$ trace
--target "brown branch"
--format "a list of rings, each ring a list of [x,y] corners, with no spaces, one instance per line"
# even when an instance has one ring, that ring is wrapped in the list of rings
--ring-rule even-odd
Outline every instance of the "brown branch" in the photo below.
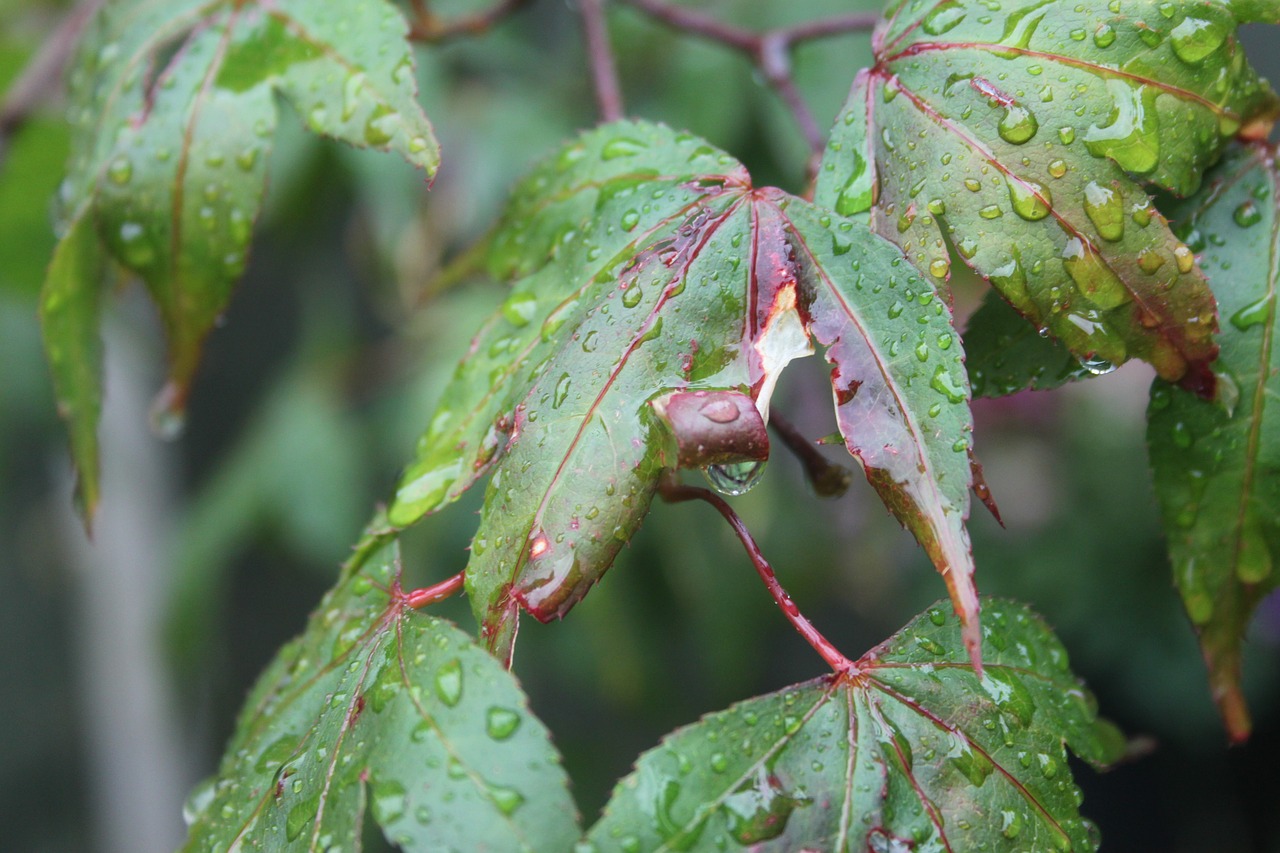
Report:
[[[412,13],[408,38],[413,41],[440,43],[457,38],[484,35],[497,23],[522,7],[528,5],[529,0],[499,0],[488,10],[445,21],[430,11],[427,0],[410,0]]]
[[[770,425],[783,443],[800,461],[811,484],[817,494],[823,497],[838,497],[844,494],[852,482],[853,476],[850,470],[829,460],[792,424],[775,412],[771,413]]]
[[[7,155],[8,140],[24,125],[39,106],[54,95],[61,86],[65,68],[86,25],[102,4],[103,0],[87,0],[69,10],[6,93],[0,107],[0,166]]]
[[[578,0],[582,19],[589,61],[599,113],[602,121],[609,122],[621,119],[623,115],[622,97],[615,63],[603,10],[602,0]]]
[[[847,14],[761,32],[755,32],[726,23],[694,10],[668,4],[665,0],[621,0],[629,5],[672,29],[719,43],[747,54],[790,112],[812,153],[808,167],[808,177],[813,180],[824,146],[824,135],[795,82],[791,64],[791,54],[797,45],[804,42],[873,28],[880,18],[877,12]]]
[[[672,503],[693,500],[702,500],[714,507],[729,523],[742,543],[758,574],[780,610],[797,631],[837,674],[856,673],[856,665],[846,657],[803,616],[790,596],[780,584],[772,568],[763,555],[743,521],[723,499],[707,489],[682,484],[670,473],[660,481],[659,492],[665,500]]]

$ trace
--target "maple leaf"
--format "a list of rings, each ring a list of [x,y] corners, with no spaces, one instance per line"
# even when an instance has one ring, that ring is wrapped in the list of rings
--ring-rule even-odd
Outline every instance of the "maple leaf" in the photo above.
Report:
[[[97,423],[101,406],[100,292],[109,258],[141,277],[158,306],[168,338],[169,382],[156,403],[162,425],[178,426],[204,338],[221,314],[242,271],[265,188],[266,166],[277,121],[277,94],[290,101],[312,131],[361,147],[398,152],[430,177],[438,164],[438,144],[417,100],[414,67],[403,18],[390,3],[220,0],[169,2],[115,0],[104,5],[84,39],[71,75],[72,155],[61,193],[62,235],[43,287],[41,313],[59,408],[70,429],[82,514],[90,521],[98,499]]]
[[[1008,849],[1097,850],[1096,829],[1079,816],[1080,792],[1072,781],[1065,746],[1096,767],[1115,761],[1123,751],[1123,738],[1112,725],[1097,718],[1093,698],[1069,670],[1066,652],[1044,623],[1021,604],[984,601],[985,674],[979,679],[962,651],[960,622],[941,605],[931,608],[860,660],[850,674],[825,677],[746,701],[675,732],[637,761],[635,771],[619,783],[603,815],[587,836],[598,850],[709,851],[745,846],[755,850],[883,851]]]
[[[1167,379],[1211,396],[1216,316],[1212,295],[1194,264],[1193,252],[1172,234],[1142,184],[1188,194],[1234,135],[1264,137],[1280,103],[1247,63],[1234,34],[1239,22],[1280,19],[1277,4],[1069,2],[1065,0],[1021,0],[993,10],[979,0],[905,0],[890,7],[872,39],[876,64],[858,75],[843,113],[836,123],[820,171],[817,200],[847,215],[868,211],[873,228],[900,245],[915,264],[941,281],[948,277],[950,247],[1035,326],[1058,338],[1079,360],[1097,367],[1142,357]]]
[[[779,372],[791,360],[811,353],[813,339],[827,348],[838,419],[847,443],[887,506],[927,549],[967,621],[970,652],[978,654],[977,603],[968,535],[971,418],[961,349],[948,306],[892,245],[858,224],[774,189],[756,189],[739,163],[698,138],[648,124],[622,121],[582,135],[525,180],[490,240],[489,272],[515,284],[502,306],[484,325],[447,388],[389,511],[390,522],[404,526],[448,504],[485,474],[492,473],[466,573],[468,594],[490,646],[509,660],[520,608],[544,620],[562,617],[597,581],[641,523],[663,472],[680,465],[679,423],[669,416],[671,395],[715,391],[748,395],[764,420]],[[757,447],[758,421],[719,397],[714,415],[736,423],[743,448]],[[743,450],[740,460],[757,460],[758,452]]]

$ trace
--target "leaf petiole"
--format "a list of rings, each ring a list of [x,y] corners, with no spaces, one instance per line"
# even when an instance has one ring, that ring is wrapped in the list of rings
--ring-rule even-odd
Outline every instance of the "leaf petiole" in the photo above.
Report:
[[[789,622],[838,675],[856,675],[858,671],[855,663],[847,658],[828,640],[823,636],[801,612],[788,593],[782,588],[771,566],[765,558],[742,520],[723,499],[710,490],[680,483],[673,474],[669,474],[660,481],[659,493],[667,501],[673,503],[691,500],[702,500],[714,507],[729,523],[740,540],[770,594]]]
[[[409,591],[403,594],[405,603],[409,608],[418,609],[443,601],[460,591],[463,587],[465,579],[465,571],[456,574],[445,580],[433,585]]]

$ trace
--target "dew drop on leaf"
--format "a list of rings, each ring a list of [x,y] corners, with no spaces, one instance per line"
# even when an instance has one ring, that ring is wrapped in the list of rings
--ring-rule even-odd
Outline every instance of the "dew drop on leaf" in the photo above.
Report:
[[[495,706],[488,709],[486,720],[486,733],[495,740],[505,740],[513,735],[520,725],[521,717],[517,712],[505,708]]]
[[[956,0],[946,0],[931,11],[924,19],[921,26],[924,31],[930,35],[939,36],[953,29],[961,23],[966,16],[966,11]]]
[[[1260,221],[1262,217],[1262,212],[1253,201],[1247,200],[1239,205],[1233,212],[1233,219],[1236,224],[1242,227],[1248,227],[1253,225]]]
[[[1038,221],[1048,216],[1053,201],[1049,189],[1030,179],[1009,176],[1007,180],[1011,203],[1018,216],[1028,221]]]
[[[435,691],[440,700],[450,707],[456,706],[461,699],[463,674],[460,660],[455,658],[439,668],[434,681]]]
[[[1221,47],[1226,38],[1227,30],[1220,24],[1199,18],[1187,17],[1170,32],[1171,45],[1176,56],[1181,60],[1189,64],[1198,64]]]
[[[1001,138],[1013,144],[1021,144],[1025,143],[1034,137],[1039,127],[1038,121],[1033,113],[1023,106],[1016,104],[1010,104],[1005,107],[1005,112],[997,126],[997,130]]]
[[[1231,324],[1242,332],[1267,322],[1270,316],[1272,305],[1274,301],[1272,294],[1268,294],[1233,313],[1230,319]]]
[[[1121,240],[1124,232],[1124,222],[1123,203],[1121,197],[1114,189],[1102,186],[1097,181],[1090,181],[1086,186],[1084,192],[1084,210],[1102,238],[1111,241]]]

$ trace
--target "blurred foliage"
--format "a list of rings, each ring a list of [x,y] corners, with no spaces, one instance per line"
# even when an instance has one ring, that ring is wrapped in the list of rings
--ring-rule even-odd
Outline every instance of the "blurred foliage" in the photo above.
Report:
[[[558,0],[542,0],[485,36],[418,50],[421,98],[442,142],[444,162],[431,192],[409,165],[309,137],[283,116],[260,233],[224,325],[211,336],[171,475],[176,497],[155,530],[174,529],[168,659],[193,742],[191,779],[211,772],[246,690],[282,642],[299,631],[376,501],[385,500],[471,332],[501,297],[495,289],[464,282],[442,295],[431,291],[432,275],[491,224],[506,193],[532,162],[594,118],[575,19]],[[1100,777],[1082,770],[1086,812],[1100,824],[1109,851],[1280,851],[1274,808],[1280,790],[1280,607],[1265,601],[1252,627],[1245,685],[1257,726],[1250,745],[1227,753],[1193,636],[1172,586],[1142,441],[1142,414],[1150,372],[1133,365],[1075,387],[977,403],[976,447],[1009,529],[979,514],[972,523],[980,591],[1031,602],[1056,630],[1106,713],[1130,734],[1154,738],[1155,752]],[[56,420],[35,322],[35,292],[54,241],[47,212],[66,157],[57,99],[42,106],[11,140],[0,171],[0,550],[0,679],[7,722],[0,730],[0,833],[8,850],[91,850],[81,686],[74,649],[74,609],[64,606],[79,584],[66,551],[57,547],[69,501],[65,441]],[[601,584],[562,625],[525,622],[515,669],[563,754],[580,808],[589,820],[636,757],[667,731],[731,702],[821,673],[822,663],[777,614],[730,532],[708,507],[659,505]],[[829,638],[851,655],[863,652],[939,596],[937,580],[925,557],[860,482],[837,502],[813,500],[794,460],[777,452],[760,488],[734,502],[794,597]],[[776,101],[739,57],[617,10],[613,31],[629,113],[696,131],[740,158],[760,181],[798,190],[805,144]],[[477,495],[405,536],[405,568],[415,582],[436,581],[464,567]],[[851,73],[870,57],[865,35],[806,45],[797,56],[798,81],[823,124],[843,103]],[[0,0],[0,87],[6,88],[55,25],[65,3]],[[707,0],[700,9],[750,25],[802,20],[850,9],[842,0]],[[823,364],[793,364],[783,402],[811,437],[834,431]],[[123,303],[113,311],[128,335],[157,340],[156,322]],[[1261,70],[1280,76],[1269,33],[1249,45]],[[465,602],[453,600],[438,612],[470,628]],[[815,516],[837,533],[823,540],[810,534]],[[457,0],[439,8],[475,11],[486,3]]]

